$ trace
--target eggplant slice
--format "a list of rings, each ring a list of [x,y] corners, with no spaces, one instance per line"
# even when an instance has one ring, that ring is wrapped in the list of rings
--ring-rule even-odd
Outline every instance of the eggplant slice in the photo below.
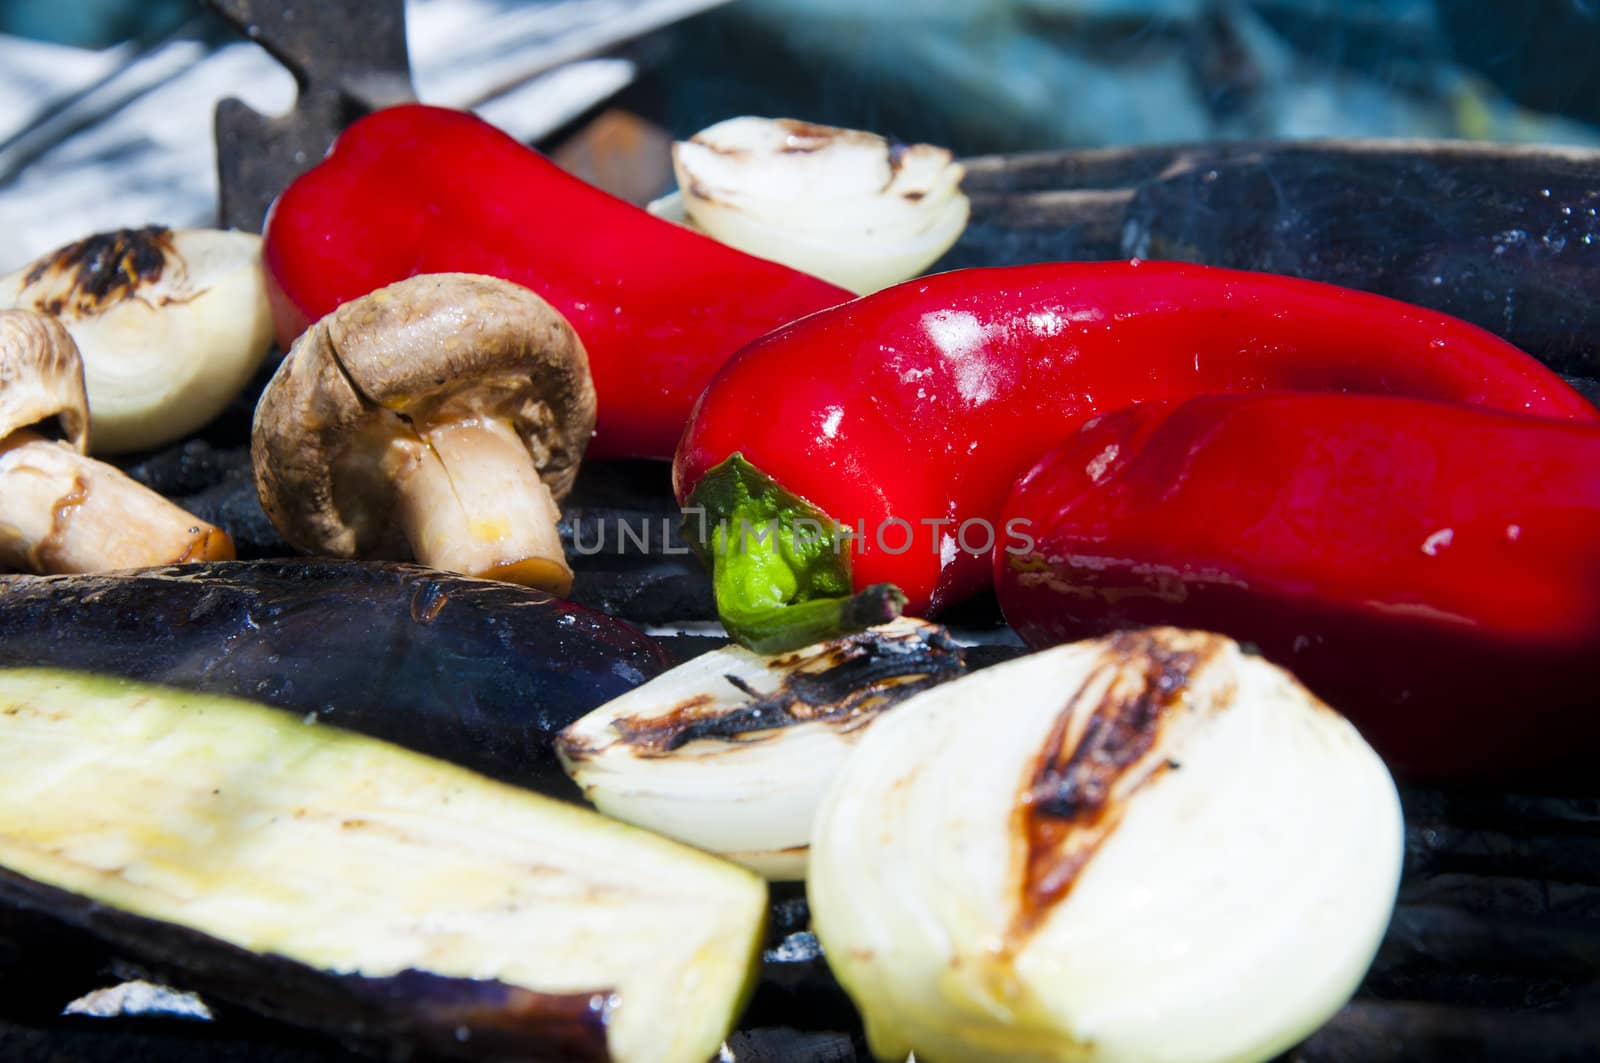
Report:
[[[449,760],[494,777],[572,800],[578,795],[552,754],[551,741],[561,728],[660,672],[668,661],[656,643],[620,622],[525,587],[455,576],[412,565],[323,560],[293,560],[174,566],[123,574],[54,577],[0,576],[0,666],[56,666],[160,683],[190,690],[246,697]]]
[[[379,1045],[395,1056],[423,1053],[482,1059],[706,1060],[714,1054],[745,1001],[761,941],[766,889],[757,877],[670,841],[405,750],[247,702],[71,672],[0,669],[0,902],[86,931],[124,958],[187,988],[291,1022]]]
[[[1277,1058],[1339,1010],[1367,972],[1390,921],[1405,848],[1401,806],[1386,768],[1353,727],[1281,670],[1215,634],[1155,627],[1057,647],[929,689],[882,719],[863,737],[817,813],[807,887],[814,929],[831,967],[862,1013],[870,1046],[878,1058],[983,1063],[1247,1063]]]

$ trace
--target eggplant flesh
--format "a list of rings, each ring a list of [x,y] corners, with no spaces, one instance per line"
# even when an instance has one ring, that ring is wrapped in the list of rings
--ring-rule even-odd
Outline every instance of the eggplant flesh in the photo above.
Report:
[[[553,755],[552,740],[563,727],[665,669],[667,657],[653,641],[620,622],[525,587],[460,577],[412,565],[325,560],[293,560],[177,566],[110,575],[0,576],[0,666],[54,666],[251,699],[450,760],[493,777],[573,800],[578,794]]]
[[[760,946],[766,896],[759,878],[670,841],[393,746],[237,700],[70,672],[15,668],[0,675],[0,902],[9,913],[44,917],[88,935],[116,955],[184,988],[389,1051],[483,1059],[636,1059],[702,1061],[713,1054],[739,1012]]]

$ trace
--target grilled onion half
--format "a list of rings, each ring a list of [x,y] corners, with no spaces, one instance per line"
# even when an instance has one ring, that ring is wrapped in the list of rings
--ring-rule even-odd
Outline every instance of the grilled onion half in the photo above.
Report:
[[[963,653],[941,626],[903,617],[890,623],[782,655],[759,655],[736,644],[701,655],[598,708],[563,731],[555,744],[563,764],[589,800],[606,814],[716,853],[776,880],[804,878],[813,816],[856,743],[878,716],[929,687],[964,674]]]
[[[864,1016],[871,1049],[883,1059],[969,1060],[1226,1061],[1269,1059],[1313,1031],[1348,999],[1371,962],[1392,911],[1403,853],[1398,797],[1384,766],[1351,726],[1278,669],[1219,636],[1158,628],[1065,646],[982,671],[916,696],[864,735],[816,819],[808,887],[814,923],[830,964]]]
[[[792,120],[744,116],[722,121],[673,146],[674,167],[680,191],[651,205],[652,213],[687,224],[732,247],[813,274],[861,295],[921,274],[958,240],[967,225],[971,205],[959,187],[966,171],[948,149],[926,144],[904,145],[871,133]]]
[[[94,453],[118,453],[156,447],[182,438],[214,419],[246,386],[272,347],[271,315],[261,258],[261,237],[247,233],[198,229],[177,231],[150,227],[95,234],[44,256],[0,280],[0,307],[20,307],[55,316],[67,329],[81,352],[90,411],[90,446]]]

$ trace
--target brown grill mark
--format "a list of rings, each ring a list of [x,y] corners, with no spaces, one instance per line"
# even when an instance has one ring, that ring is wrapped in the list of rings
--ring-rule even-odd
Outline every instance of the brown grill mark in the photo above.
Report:
[[[887,156],[891,185],[903,166],[906,157],[910,150],[908,145],[897,140],[890,140],[888,144]]]
[[[789,140],[779,149],[781,154],[807,154],[822,150],[841,137],[840,131],[834,128],[796,120],[785,120],[780,123]]]
[[[50,531],[34,549],[32,565],[38,571],[47,572],[63,567],[59,560],[64,548],[72,513],[89,498],[89,485],[82,476],[74,476],[71,489],[57,500],[53,513]]]
[[[898,178],[906,157],[910,150],[910,146],[898,140],[890,139],[887,144],[888,177],[879,192],[887,192]],[[925,192],[918,190],[909,190],[900,194],[908,201],[917,202],[924,197]]]
[[[749,151],[742,148],[711,142],[697,135],[690,138],[692,143],[717,155],[733,158],[743,158],[749,156]]]
[[[197,559],[204,560],[210,553],[213,540],[224,533],[214,529],[209,530],[203,525],[196,524],[188,528],[189,539],[186,543],[182,553],[171,562],[177,564],[191,563]]]
[[[155,226],[97,234],[65,247],[35,263],[25,277],[25,285],[30,287],[49,280],[52,290],[34,303],[37,309],[56,316],[69,309],[91,315],[117,303],[137,298],[140,286],[160,280],[169,254],[174,254],[171,229]]]
[[[629,717],[618,720],[613,726],[621,732],[628,743],[638,745],[652,752],[664,752],[677,747],[681,742],[674,743],[674,737],[690,731],[707,718],[707,710],[715,701],[712,694],[700,694],[682,700],[660,716],[645,718]]]
[[[828,649],[821,669],[788,673],[777,690],[765,695],[732,676],[724,677],[750,700],[715,714],[706,710],[715,700],[707,693],[686,700],[663,715],[618,718],[611,726],[641,755],[665,755],[698,738],[734,741],[746,735],[814,721],[831,721],[848,730],[923,690],[965,673],[964,652],[943,629],[919,629],[911,639],[886,639],[869,631],[847,636]],[[804,659],[796,656],[778,667],[790,666]]]
[[[1033,767],[1026,776],[1014,814],[1017,835],[1023,840],[1018,908],[1008,938],[1019,945],[1070,892],[1083,869],[1122,820],[1130,795],[1175,766],[1167,757],[1151,763],[1148,757],[1173,711],[1183,703],[1194,674],[1220,651],[1225,642],[1213,636],[1186,637],[1176,642],[1170,633],[1122,632],[1108,639],[1101,664],[1074,694],[1057,719]],[[1075,745],[1067,749],[1068,732],[1084,711],[1086,692],[1100,687],[1108,683]]]
[[[689,195],[708,202],[718,203],[724,205],[731,205],[726,201],[715,195],[696,177],[691,175],[689,179]]]

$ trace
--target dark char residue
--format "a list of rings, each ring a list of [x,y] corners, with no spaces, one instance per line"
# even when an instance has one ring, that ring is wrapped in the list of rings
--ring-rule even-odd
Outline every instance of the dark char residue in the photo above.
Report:
[[[137,229],[123,229],[94,235],[60,249],[36,262],[25,278],[26,285],[33,286],[55,272],[71,279],[66,293],[49,298],[39,309],[58,314],[69,307],[84,313],[90,313],[109,305],[132,298],[141,285],[159,280],[165,268],[168,254],[172,252],[172,231],[157,225]]]
[[[911,638],[887,639],[868,631],[845,638],[829,650],[830,664],[820,671],[790,673],[777,691],[764,695],[730,674],[726,679],[752,700],[748,703],[716,715],[704,714],[705,696],[689,699],[665,715],[646,719],[624,718],[613,725],[629,744],[664,755],[698,739],[733,740],[743,735],[819,720],[848,721],[860,716],[864,720],[926,689],[962,675],[966,670],[963,650],[943,628],[923,628]],[[778,668],[791,667],[802,659],[788,656],[775,662]]]

